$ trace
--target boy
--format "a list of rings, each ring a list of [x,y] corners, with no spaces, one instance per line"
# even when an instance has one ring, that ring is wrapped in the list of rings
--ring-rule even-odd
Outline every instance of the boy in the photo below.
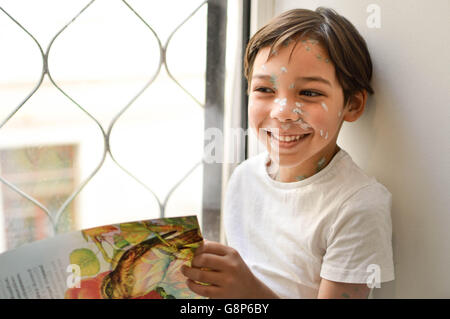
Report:
[[[359,169],[348,154],[335,143],[343,121],[355,122],[363,113],[368,93],[373,93],[370,83],[372,66],[366,43],[351,23],[331,9],[319,8],[315,11],[299,9],[286,12],[275,18],[253,36],[246,50],[245,71],[249,84],[249,120],[259,139],[267,147],[267,152],[248,159],[237,167],[229,181],[224,209],[225,227],[229,247],[208,241],[197,250],[191,266],[182,268],[190,289],[201,295],[213,298],[367,298],[370,292],[369,284],[394,280],[391,237],[392,231],[390,212],[391,195],[385,187]],[[196,281],[210,284],[201,285]]]

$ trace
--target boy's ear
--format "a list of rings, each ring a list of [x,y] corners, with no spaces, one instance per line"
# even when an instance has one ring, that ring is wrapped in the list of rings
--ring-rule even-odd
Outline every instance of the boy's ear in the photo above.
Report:
[[[350,96],[347,102],[347,104],[344,108],[344,115],[343,117],[344,121],[352,122],[357,120],[363,113],[367,99],[367,93],[366,89],[361,91],[357,92]]]

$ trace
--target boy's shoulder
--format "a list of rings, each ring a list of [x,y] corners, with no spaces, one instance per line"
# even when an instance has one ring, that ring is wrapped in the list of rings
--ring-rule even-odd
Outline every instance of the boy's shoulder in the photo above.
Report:
[[[333,177],[328,180],[330,186],[334,188],[335,192],[339,194],[343,202],[366,202],[367,205],[376,204],[379,200],[383,201],[390,201],[392,195],[387,188],[374,177],[369,175],[355,163],[349,154],[343,150],[341,150],[342,154],[340,159],[333,169]],[[330,195],[335,196],[338,194],[331,194],[331,191]]]

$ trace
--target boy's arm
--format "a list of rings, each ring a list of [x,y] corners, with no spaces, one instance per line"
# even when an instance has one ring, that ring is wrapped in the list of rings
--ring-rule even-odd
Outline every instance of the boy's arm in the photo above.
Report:
[[[191,267],[183,266],[181,271],[187,278],[187,286],[194,292],[202,296],[213,298],[246,299],[250,299],[254,298],[261,299],[279,298],[274,292],[258,279],[254,276],[237,251],[232,248],[216,242],[209,241],[206,241],[196,250]],[[196,282],[196,281],[210,284],[208,285],[203,285]]]
[[[356,299],[367,299],[370,293],[370,288],[365,284],[355,284],[338,282],[330,281],[326,279],[322,278],[319,288],[318,299],[347,299],[351,298]]]
[[[187,285],[194,292],[202,296],[212,298],[249,299],[253,298],[264,299],[279,298],[275,293],[257,278],[252,273],[237,251],[232,248],[216,242],[206,241],[196,250],[192,263],[192,267],[182,266],[182,272],[187,278]],[[371,289],[365,284],[353,284],[330,281],[322,278],[319,289],[318,298],[368,298]],[[196,281],[210,284],[208,285],[203,285],[196,282]]]

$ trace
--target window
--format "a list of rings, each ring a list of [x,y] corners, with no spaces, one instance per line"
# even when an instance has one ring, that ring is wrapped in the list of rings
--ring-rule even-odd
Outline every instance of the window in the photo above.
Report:
[[[213,78],[215,66],[207,63],[207,49],[218,53],[226,47],[216,47],[224,38],[207,38],[207,25],[211,35],[222,33],[226,22],[226,2],[218,0],[163,1],[157,3],[143,0],[125,1],[98,0],[89,2],[41,0],[26,3],[15,1],[2,1],[0,13],[0,37],[5,45],[0,53],[0,141],[1,167],[0,251],[14,247],[22,243],[52,235],[45,209],[54,217],[53,231],[59,232],[119,222],[170,216],[196,214],[202,222],[205,199],[217,198],[214,203],[220,202],[221,188],[204,189],[204,181],[218,176],[203,176],[207,168],[202,163],[205,125],[214,125],[223,121],[223,114],[218,116],[208,112],[210,106],[223,107],[223,102],[210,100],[220,95],[206,92],[208,76]],[[223,81],[215,80],[213,89],[223,88]],[[217,224],[218,211],[208,221]],[[41,164],[33,166],[30,154]],[[215,63],[225,63],[216,57]],[[65,164],[57,164],[56,158]]]

